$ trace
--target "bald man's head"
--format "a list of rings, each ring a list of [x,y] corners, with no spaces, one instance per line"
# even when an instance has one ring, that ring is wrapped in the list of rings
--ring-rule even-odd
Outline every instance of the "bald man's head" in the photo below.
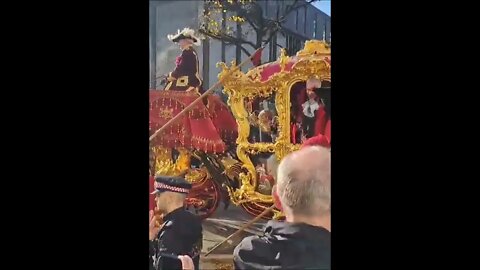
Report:
[[[330,204],[331,194],[330,190],[331,176],[331,157],[330,150],[326,148],[317,146],[311,146],[292,153],[286,156],[281,162],[278,168],[277,181],[277,193],[283,208],[287,208],[292,214],[311,215],[322,214],[330,210]]]

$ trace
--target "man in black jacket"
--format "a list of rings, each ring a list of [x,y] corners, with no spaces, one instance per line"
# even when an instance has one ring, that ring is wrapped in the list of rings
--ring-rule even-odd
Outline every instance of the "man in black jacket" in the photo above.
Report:
[[[277,208],[282,209],[286,217],[286,222],[268,221],[263,237],[251,236],[246,238],[234,249],[234,259],[235,269],[330,269],[330,154],[330,150],[316,146],[311,146],[292,153],[284,158],[279,165],[277,175],[277,183],[273,190],[274,200]]]
[[[161,270],[182,269],[182,264],[180,255],[187,255],[192,258],[195,269],[199,270],[199,259],[202,246],[202,228],[201,221],[194,215],[184,209],[184,201],[186,196],[191,188],[191,184],[180,177],[156,176],[154,186],[155,190],[152,194],[156,196],[155,200],[157,210],[163,214],[163,221],[160,225],[159,217],[150,212],[150,232],[149,230],[151,264],[150,269]]]

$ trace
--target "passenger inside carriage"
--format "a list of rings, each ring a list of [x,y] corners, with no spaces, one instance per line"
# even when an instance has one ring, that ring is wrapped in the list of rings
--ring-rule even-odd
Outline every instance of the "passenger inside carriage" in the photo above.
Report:
[[[324,135],[330,140],[330,87],[330,82],[326,81],[323,81],[313,78],[303,82],[299,82],[293,85],[290,92],[291,108],[291,142],[294,144],[300,144],[309,139],[315,136]]]
[[[250,134],[248,140],[251,143],[275,143],[276,139],[278,135],[278,114],[276,110],[275,103],[275,93],[266,98],[258,97],[245,101],[245,107],[249,116],[248,118],[250,125]]]

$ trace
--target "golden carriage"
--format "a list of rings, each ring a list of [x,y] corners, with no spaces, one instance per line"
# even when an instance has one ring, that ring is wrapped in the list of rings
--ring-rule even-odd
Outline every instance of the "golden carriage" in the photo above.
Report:
[[[236,155],[245,170],[239,176],[240,184],[238,189],[228,188],[231,200],[234,204],[239,205],[253,215],[257,215],[274,202],[272,196],[266,192],[259,190],[262,171],[259,167],[258,161],[263,159],[254,158],[255,156],[275,153],[275,158],[279,160],[289,153],[297,149],[301,146],[292,139],[292,109],[291,99],[296,95],[293,91],[301,91],[305,89],[300,86],[310,79],[315,78],[328,88],[331,80],[330,63],[330,46],[324,42],[315,40],[306,41],[304,48],[294,56],[289,57],[283,48],[281,55],[277,61],[259,66],[244,73],[238,70],[229,75],[229,71],[235,69],[235,60],[230,67],[223,63],[218,64],[222,70],[217,77],[223,81],[224,91],[229,97],[228,104],[238,123],[238,133]],[[274,103],[274,107],[269,109],[268,105],[256,113],[251,104],[254,99]],[[273,219],[282,216],[279,211],[275,209]],[[251,133],[258,132],[260,140]]]
[[[294,115],[299,110],[292,102],[305,88],[306,81],[313,78],[320,82],[324,86],[329,87],[331,79],[330,72],[330,46],[322,41],[312,40],[306,42],[304,48],[294,56],[287,56],[284,48],[277,61],[259,66],[244,73],[237,69],[235,61],[229,66],[223,62],[216,65],[222,68],[218,76],[223,85],[223,92],[228,95],[228,104],[238,125],[238,136],[235,144],[230,143],[228,150],[221,154],[206,153],[198,151],[189,152],[180,148],[178,158],[172,159],[171,153],[166,153],[154,148],[156,160],[155,173],[177,175],[186,173],[186,178],[193,183],[194,187],[186,203],[202,209],[204,218],[211,215],[218,206],[221,190],[226,190],[232,203],[240,206],[253,215],[257,215],[272,205],[271,187],[274,183],[271,176],[274,172],[266,165],[273,154],[275,159],[279,160],[289,153],[299,148],[301,143],[298,139],[294,129],[295,125]],[[265,218],[282,218],[281,211],[275,210]],[[200,166],[192,167],[186,155],[200,161]]]

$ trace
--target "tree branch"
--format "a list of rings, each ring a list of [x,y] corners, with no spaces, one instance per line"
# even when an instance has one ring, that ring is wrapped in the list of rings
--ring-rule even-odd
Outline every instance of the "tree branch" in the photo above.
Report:
[[[279,30],[278,28],[274,30],[270,32],[270,33],[269,37],[265,40],[264,39],[265,44],[268,44],[273,38],[278,31]]]
[[[256,2],[245,3],[243,4],[237,1],[230,3],[226,0],[218,0],[222,5],[222,7],[211,5],[208,7],[215,10],[227,10],[245,19],[245,20],[252,28],[256,33],[256,41],[254,42],[249,41],[248,38],[237,33],[230,35],[222,31],[218,33],[208,29],[208,24],[206,24],[200,28],[199,32],[214,39],[223,41],[227,45],[235,45],[239,46],[243,52],[249,56],[252,54],[242,45],[248,45],[255,49],[257,49],[263,45],[269,43],[277,33],[285,34],[286,27],[284,28],[283,24],[291,13],[310,4],[320,0],[294,0],[292,4],[281,14],[279,6],[277,6],[275,19],[263,18],[263,8]]]
[[[319,0],[314,0],[306,1],[301,4],[297,5],[298,1],[299,0],[295,0],[293,4],[290,6],[289,7],[285,12],[278,20],[278,22],[282,22],[285,21],[287,16],[292,12],[299,9],[300,8],[304,7],[314,2],[318,1]]]
[[[286,21],[287,20],[287,16],[292,12],[308,5],[319,0],[307,0],[301,4],[297,4],[299,0],[295,0],[292,5],[290,5],[283,15],[279,18],[279,12],[278,8],[277,11],[276,20],[272,20],[268,19],[264,20],[267,22],[268,28],[274,27],[272,28],[276,29],[272,32],[274,33],[279,32],[283,35],[285,35],[284,30],[282,23]]]
[[[231,36],[223,33],[215,34],[207,30],[203,29],[199,29],[199,32],[214,39],[226,41],[224,42],[230,42],[230,43],[239,45],[240,44],[247,44],[251,46],[252,46],[252,48],[256,49],[256,47],[254,43],[244,39]]]
[[[244,17],[248,23],[252,26],[253,29],[257,32],[260,30],[248,16],[244,16]]]
[[[251,55],[252,54],[241,45],[237,45],[241,47],[240,48],[249,58]]]
[[[240,16],[244,18],[252,27],[255,31],[258,31],[261,23],[256,17],[261,17],[263,16],[258,16],[259,10],[260,8],[260,15],[261,13],[261,7],[256,3],[252,3],[244,4],[244,7],[242,7],[242,4],[237,3],[233,3],[231,4],[227,2],[224,2],[223,7],[224,5],[225,9],[237,13],[237,16]]]
[[[257,3],[256,2],[252,3],[246,4],[251,6],[247,6],[247,10],[246,14],[250,16],[257,25],[257,27],[260,31],[262,29],[264,20],[263,14],[263,10],[261,6]]]

